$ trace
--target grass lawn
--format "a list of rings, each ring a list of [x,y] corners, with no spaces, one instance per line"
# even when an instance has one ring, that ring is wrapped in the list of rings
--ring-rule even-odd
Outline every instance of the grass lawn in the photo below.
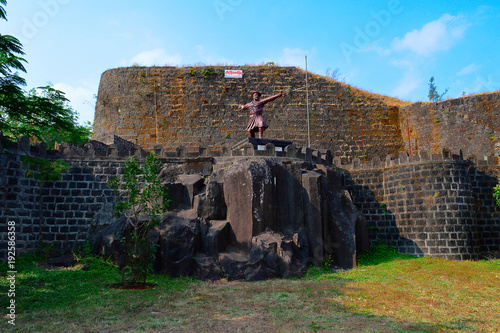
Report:
[[[91,269],[84,271],[78,267],[56,270],[40,269],[32,256],[16,260],[16,326],[11,326],[5,316],[10,299],[7,295],[9,286],[4,272],[0,278],[0,306],[3,310],[0,332],[322,332],[500,332],[500,260],[458,262],[428,258],[412,259],[379,249],[365,257],[358,268],[340,273],[326,273],[325,269],[313,268],[305,279],[273,280],[258,282],[226,281],[202,282],[187,278],[174,279],[160,275],[152,275],[147,281],[157,283],[156,289],[140,290],[126,290],[108,289],[106,285],[119,282],[121,275],[117,268],[98,259],[86,258]],[[1,265],[3,273],[7,266]]]

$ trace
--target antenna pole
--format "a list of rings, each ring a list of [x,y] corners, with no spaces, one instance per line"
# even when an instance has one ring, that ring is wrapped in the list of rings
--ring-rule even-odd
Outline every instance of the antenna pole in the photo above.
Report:
[[[310,123],[309,106],[308,87],[308,75],[307,60],[307,56],[305,56],[306,75],[306,99],[307,117],[308,135],[308,145],[309,149],[311,147],[310,132]]]

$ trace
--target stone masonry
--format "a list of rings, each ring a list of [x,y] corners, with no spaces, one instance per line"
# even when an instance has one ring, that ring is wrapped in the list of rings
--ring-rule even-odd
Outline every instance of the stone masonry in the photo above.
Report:
[[[397,248],[400,252],[418,256],[434,256],[460,260],[474,259],[499,250],[500,242],[500,209],[493,201],[493,188],[497,182],[498,162],[491,160],[482,160],[477,164],[462,158],[461,153],[453,154],[447,149],[438,154],[430,154],[425,151],[414,157],[402,152],[397,160],[391,155],[383,163],[377,158],[371,165],[353,164],[345,167],[349,170],[348,181],[355,205],[365,214],[371,230],[371,242],[379,239]]]
[[[333,159],[329,151],[322,152],[290,147],[283,152],[276,151],[271,144],[262,151],[250,149],[235,151],[199,147],[197,151],[188,152],[184,147],[179,147],[173,152],[165,151],[160,147],[156,150],[166,165],[180,165],[184,170],[209,175],[208,165],[225,168],[244,156],[245,152],[250,153],[250,157],[269,156],[287,161],[304,160],[323,164],[325,168],[341,173],[350,196],[359,211],[363,213],[370,229],[370,242],[379,239],[396,247],[400,252],[420,256],[437,256],[452,259],[469,259],[480,258],[500,250],[500,209],[495,205],[492,190],[498,180],[499,168],[497,158],[465,160],[460,151],[453,153],[445,149],[439,154],[430,154],[424,151],[417,155],[400,154],[398,158],[388,155],[384,161],[376,158],[369,164],[362,164],[359,159],[354,159],[351,164],[342,164],[340,157]],[[22,140],[8,149],[10,153],[0,155],[0,236],[0,254],[5,258],[7,221],[16,222],[18,253],[36,249],[40,240],[60,251],[73,249],[84,244],[92,235],[116,221],[113,212],[114,194],[106,182],[121,174],[124,161],[129,156],[143,157],[146,152],[134,145],[105,145],[94,141],[81,149],[63,143],[58,151],[45,151],[42,144],[31,148],[33,154],[40,154],[50,159],[59,158],[66,160],[72,167],[61,181],[40,185],[35,180],[26,178],[19,164],[22,153],[17,147],[27,143]],[[287,213],[296,202],[308,197],[310,210],[304,213],[315,221],[314,214],[323,204],[315,202],[313,193],[318,192],[317,172],[311,170],[301,176],[290,167],[286,174],[300,178],[306,192],[300,194],[293,190],[277,205],[286,211],[268,219],[267,225],[277,226],[278,231],[284,229],[288,222],[293,229],[298,226],[293,220],[295,207]],[[322,236],[334,240],[338,235],[334,233]],[[256,219],[257,232],[264,230]],[[285,180],[287,176],[281,173],[277,179]],[[327,211],[337,212],[336,207],[328,207]],[[294,184],[293,179],[288,179],[285,184]],[[265,197],[272,194],[258,192]],[[282,218],[286,215],[291,217],[286,221]]]
[[[262,66],[239,66],[243,73],[243,79],[225,79],[223,73],[223,67],[135,67],[111,69],[102,74],[97,101],[94,125],[94,139],[110,145],[113,134],[149,149],[158,144],[170,151],[181,145],[190,149],[204,144],[212,147],[231,146],[243,140],[247,135],[245,129],[248,119],[248,111],[238,111],[238,105],[251,102],[250,90],[260,90],[264,98],[273,94],[305,86],[305,71],[292,67]],[[400,122],[398,108],[388,104],[370,94],[354,94],[355,89],[330,79],[311,74],[309,78],[309,92],[311,147],[322,150],[330,149],[334,157],[341,157],[344,162],[350,162],[352,158],[362,158],[364,145],[366,158],[396,154],[404,148],[399,127]],[[303,89],[288,94],[266,105],[264,112],[264,118],[269,126],[264,138],[291,141],[300,146],[308,146],[306,94]]]

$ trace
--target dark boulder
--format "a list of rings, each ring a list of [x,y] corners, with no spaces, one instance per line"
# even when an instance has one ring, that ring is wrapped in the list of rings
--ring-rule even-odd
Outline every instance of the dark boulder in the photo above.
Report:
[[[291,233],[287,236],[282,234],[271,231],[268,231],[257,236],[252,239],[252,247],[250,252],[250,256],[245,274],[246,280],[261,280],[279,277],[288,278],[295,276],[302,276],[307,268],[307,261],[308,261],[305,235],[302,232],[298,233]]]
[[[194,208],[197,209],[198,215],[209,220],[225,220],[227,216],[227,208],[224,196],[223,176],[224,172],[222,169],[213,173],[208,179],[205,192],[200,194],[195,197]]]
[[[194,270],[194,259],[196,255],[201,249],[201,231],[200,222],[194,210],[186,210],[182,211],[175,211],[169,212],[163,216],[163,221],[156,229],[158,237],[158,249],[156,254],[154,269],[175,277],[178,276],[192,275]]]
[[[193,275],[196,279],[214,281],[219,280],[225,275],[221,267],[213,257],[204,255],[205,254],[199,254],[195,260],[195,266]]]
[[[47,263],[50,267],[70,267],[74,265],[75,261],[75,259],[73,255],[66,255],[64,256],[50,258]]]
[[[206,232],[202,240],[203,250],[204,253],[217,259],[219,253],[225,252],[226,249],[230,242],[231,228],[229,221],[210,221]]]
[[[248,256],[240,252],[235,251],[233,250],[229,250],[231,251],[219,254],[219,262],[223,270],[226,277],[230,280],[240,280],[245,279],[245,273],[249,258]]]
[[[121,267],[123,266],[125,249],[124,242],[122,241],[125,236],[125,231],[128,223],[126,218],[122,217],[112,224],[102,230],[92,238],[90,242],[94,252],[108,258],[114,263]]]

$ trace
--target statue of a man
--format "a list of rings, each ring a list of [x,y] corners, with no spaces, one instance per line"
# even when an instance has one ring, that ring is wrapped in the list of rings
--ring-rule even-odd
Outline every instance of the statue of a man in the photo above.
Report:
[[[261,93],[258,91],[249,91],[253,98],[253,101],[244,105],[239,105],[238,110],[250,109],[249,117],[249,121],[246,130],[249,134],[250,137],[255,137],[255,133],[258,132],[258,137],[262,139],[264,130],[268,128],[268,126],[265,122],[262,115],[263,111],[264,104],[274,100],[282,96],[282,92],[264,99],[260,100]]]

